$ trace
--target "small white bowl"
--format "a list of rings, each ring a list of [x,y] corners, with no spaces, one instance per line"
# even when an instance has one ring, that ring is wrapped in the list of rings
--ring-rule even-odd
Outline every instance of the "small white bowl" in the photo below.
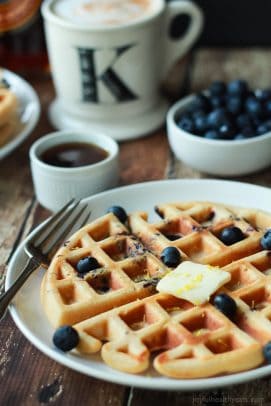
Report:
[[[119,151],[118,144],[111,138],[107,136],[99,134],[92,134],[88,132],[78,131],[68,131],[59,131],[46,135],[34,142],[30,149],[30,159],[33,182],[37,198],[41,205],[53,211],[57,210],[72,198],[81,198],[89,196],[109,188],[116,186],[119,176],[119,168],[118,157]],[[43,162],[40,158],[41,154],[53,146],[74,142],[81,142],[93,144],[102,148],[108,152],[108,156],[103,160],[97,163],[89,165],[71,168],[67,168],[50,165]]]
[[[177,126],[176,120],[186,109],[193,99],[194,95],[190,95],[173,105],[168,112],[167,117],[167,130],[169,142],[172,150],[177,158],[193,168],[213,175],[234,177],[251,173],[261,170],[271,165],[271,132],[258,136],[243,140],[212,140],[191,134],[183,130]]]

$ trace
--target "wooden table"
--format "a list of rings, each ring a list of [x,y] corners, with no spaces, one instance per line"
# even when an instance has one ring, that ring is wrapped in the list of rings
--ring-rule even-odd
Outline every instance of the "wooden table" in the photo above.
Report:
[[[82,375],[58,364],[41,353],[27,341],[17,328],[9,315],[1,322],[0,337],[1,341],[0,354],[0,405],[7,406],[48,404],[53,405],[130,406],[161,405],[165,406],[190,405],[271,405],[271,384],[268,378],[253,382],[210,392],[156,392],[131,388],[105,382]],[[34,196],[29,167],[28,152],[31,143],[39,137],[53,130],[47,119],[47,108],[54,96],[52,81],[48,78],[29,79],[39,94],[42,106],[42,115],[37,127],[29,139],[11,155],[0,162],[0,287],[3,288],[6,266],[12,254],[20,242],[32,228],[48,216],[49,212],[39,206]],[[207,87],[212,80],[219,79],[229,80],[240,77],[247,78],[253,87],[271,87],[270,78],[271,50],[251,49],[219,50],[201,49],[196,51],[175,67],[167,84],[172,97],[179,97],[187,93]],[[195,171],[176,161],[170,152],[164,128],[147,137],[122,143],[120,147],[121,185],[167,178],[198,178],[209,176]],[[271,187],[271,171],[267,170],[261,173],[238,179],[244,181]]]

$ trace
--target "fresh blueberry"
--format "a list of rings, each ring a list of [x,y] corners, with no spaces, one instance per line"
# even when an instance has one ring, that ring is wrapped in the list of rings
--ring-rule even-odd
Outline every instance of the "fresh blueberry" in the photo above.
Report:
[[[271,89],[258,89],[255,91],[255,95],[259,100],[264,101],[271,100]]]
[[[266,343],[263,348],[263,353],[264,357],[268,364],[269,363],[270,365],[271,361],[271,343],[270,341]]]
[[[210,99],[211,104],[213,109],[220,108],[220,107],[224,107],[225,105],[225,97],[221,96],[212,96]]]
[[[256,129],[256,134],[258,135],[262,135],[268,132],[269,131],[268,126],[264,123],[260,124]]]
[[[265,107],[265,112],[268,117],[271,117],[271,100],[268,100],[265,104],[264,109]]]
[[[215,296],[213,302],[215,307],[231,320],[235,315],[237,311],[237,307],[236,303],[230,296],[225,293],[220,293]]]
[[[192,117],[193,120],[197,119],[196,118],[205,116],[205,112],[201,110],[195,110],[191,112],[191,115],[190,119]]]
[[[252,116],[260,117],[264,114],[264,110],[261,101],[255,97],[250,97],[246,99],[245,103],[246,111]]]
[[[118,206],[111,206],[111,207],[107,209],[107,213],[112,213],[118,218],[120,222],[125,223],[127,219],[127,214],[125,210],[122,207]]]
[[[213,81],[209,87],[209,91],[211,96],[218,96],[223,95],[226,91],[226,86],[224,82],[222,81]]]
[[[242,134],[238,134],[236,135],[235,135],[233,139],[236,140],[243,140],[248,138],[244,135]]]
[[[3,88],[9,89],[10,87],[10,83],[5,79],[7,78],[2,78],[0,81],[0,87],[5,87]]]
[[[225,245],[231,245],[240,241],[244,239],[245,237],[241,229],[235,226],[231,226],[223,229],[220,233],[218,237]]]
[[[85,274],[95,269],[100,268],[100,265],[96,259],[96,258],[89,256],[81,259],[80,259],[76,265],[76,269],[79,274]]]
[[[252,128],[253,126],[256,130],[256,126],[257,127],[263,123],[263,117],[259,116],[257,116],[259,117],[255,116],[250,117],[252,118]]]
[[[268,129],[268,131],[271,131],[271,120],[268,120],[264,122],[265,125]]]
[[[204,133],[204,138],[209,139],[216,140],[220,140],[222,139],[220,134],[219,131],[218,131],[214,129],[210,130],[209,130]]]
[[[207,119],[208,118],[204,115],[200,116],[199,115],[196,119],[195,117],[195,121],[194,121],[196,133],[200,133],[200,134],[207,130],[208,124]]]
[[[76,347],[78,345],[79,341],[79,337],[78,333],[73,327],[68,325],[64,325],[64,326],[59,327],[55,332],[53,336],[53,342],[56,347],[61,350],[65,352],[69,351]]]
[[[220,137],[223,139],[232,139],[236,132],[236,131],[235,127],[232,124],[228,123],[230,124],[225,124],[220,127],[219,129]]]
[[[243,109],[243,101],[241,97],[239,96],[231,96],[227,98],[226,107],[228,111],[229,112],[235,115],[237,115],[241,113]]]
[[[161,259],[166,266],[171,267],[176,267],[181,261],[181,255],[178,249],[170,246],[171,247],[167,247],[162,251],[161,255]]]
[[[246,81],[242,80],[238,79],[240,80],[235,80],[230,82],[227,87],[227,92],[232,95],[245,95],[248,91],[248,85]]]
[[[248,127],[252,125],[252,121],[249,115],[245,113],[242,113],[236,117],[236,123],[237,127],[241,129],[241,128]]]
[[[264,250],[271,250],[271,229],[270,229],[266,231],[264,235],[261,239],[261,245]]]
[[[250,138],[255,136],[256,134],[255,130],[250,126],[246,126],[248,127],[245,127],[241,129],[241,133],[247,138]]]
[[[209,113],[207,118],[209,127],[217,129],[218,128],[223,124],[227,123],[228,122],[228,118],[226,110],[223,108],[218,108]]]
[[[195,128],[194,121],[190,118],[186,117],[182,117],[177,124],[181,129],[185,131],[193,134],[195,132]]]
[[[195,96],[192,103],[192,108],[195,110],[202,110],[202,111],[206,112],[210,111],[211,107],[210,101],[208,97],[201,93]]]

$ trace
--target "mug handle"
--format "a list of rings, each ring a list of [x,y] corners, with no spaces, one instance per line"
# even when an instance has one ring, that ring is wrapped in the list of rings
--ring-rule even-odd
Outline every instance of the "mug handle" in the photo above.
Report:
[[[166,31],[165,36],[166,40],[165,46],[166,50],[165,55],[165,63],[163,69],[163,78],[167,74],[170,67],[189,50],[198,37],[201,32],[203,24],[203,15],[199,7],[192,2],[187,0],[181,1],[178,0],[167,3],[165,11],[165,27]],[[175,17],[181,14],[185,14],[191,17],[190,24],[186,32],[182,38],[170,38],[169,31],[170,25]]]

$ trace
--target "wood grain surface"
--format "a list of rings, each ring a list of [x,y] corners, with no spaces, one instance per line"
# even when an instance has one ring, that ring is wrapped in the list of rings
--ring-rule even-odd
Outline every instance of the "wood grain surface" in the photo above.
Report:
[[[269,378],[219,390],[189,393],[183,392],[156,392],[126,387],[109,383],[85,376],[58,364],[41,353],[28,342],[17,328],[9,315],[1,322],[0,335],[0,405],[6,406],[29,405],[49,405],[134,406],[161,405],[165,406],[216,405],[271,405],[271,386]],[[47,119],[47,107],[55,95],[50,77],[44,78],[28,78],[39,94],[42,106],[42,114],[39,124],[29,139],[11,155],[0,162],[0,288],[3,288],[7,262],[18,245],[31,229],[50,214],[37,203],[33,191],[28,158],[29,147],[35,139],[53,130]],[[271,51],[258,49],[243,50],[201,49],[175,67],[175,80],[169,79],[170,98],[175,99],[191,91],[197,91],[206,87],[214,79],[229,79],[239,77],[246,77],[254,87],[270,86],[270,73]],[[121,185],[166,178],[205,178],[209,176],[193,170],[175,160],[169,148],[164,128],[146,137],[122,143],[120,147]],[[271,171],[269,169],[261,173],[237,179],[271,187]]]

